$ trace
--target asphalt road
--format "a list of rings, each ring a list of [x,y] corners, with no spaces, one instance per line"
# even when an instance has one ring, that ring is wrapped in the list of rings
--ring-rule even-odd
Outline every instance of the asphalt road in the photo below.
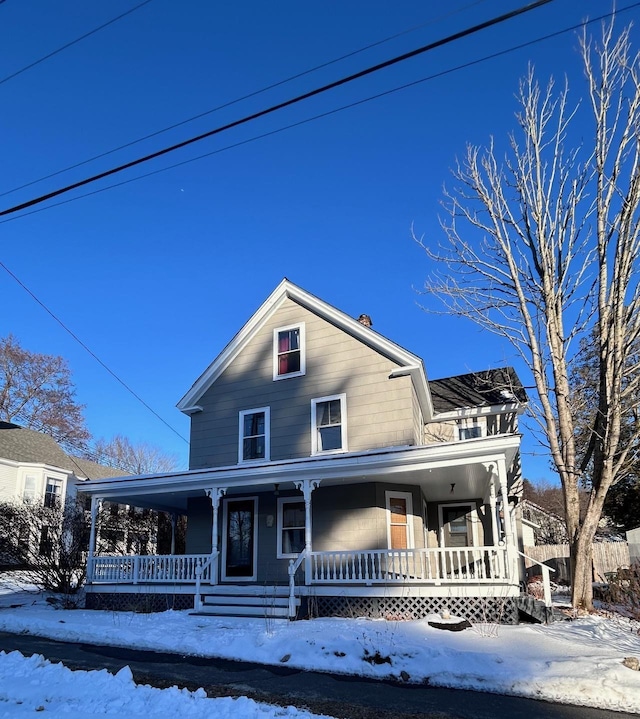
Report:
[[[41,654],[52,661],[63,662],[68,668],[89,670],[105,668],[115,673],[125,665],[129,666],[136,681],[162,688],[175,685],[192,689],[203,687],[210,696],[248,696],[259,701],[285,705],[293,705],[344,719],[405,719],[411,717],[442,719],[595,719],[637,719],[637,715],[558,704],[492,694],[364,679],[350,676],[306,671],[280,666],[269,666],[218,659],[202,658],[123,648],[59,642],[38,637],[0,632],[0,650],[9,651],[18,650],[26,655]]]

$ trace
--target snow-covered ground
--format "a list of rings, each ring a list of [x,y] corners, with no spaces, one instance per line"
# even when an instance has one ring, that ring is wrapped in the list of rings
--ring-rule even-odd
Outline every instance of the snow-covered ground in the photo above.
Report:
[[[411,682],[429,681],[430,685],[480,690],[640,713],[640,673],[622,665],[624,657],[640,657],[640,625],[624,619],[592,616],[546,625],[500,626],[478,626],[456,633],[431,628],[426,620],[404,622],[358,619],[320,619],[296,622],[190,616],[188,612],[145,614],[76,610],[55,610],[41,595],[5,593],[0,588],[0,630],[33,634],[50,638],[226,658],[382,678],[392,677]],[[26,659],[15,653],[0,653],[0,716],[20,716],[42,706],[66,716],[68,706],[75,712],[111,713],[118,702],[127,701],[127,717],[153,715],[154,706],[184,717],[309,717],[309,713],[258,704],[248,699],[207,699],[203,692],[192,693],[175,689],[162,690],[135,686],[127,669],[114,677],[106,672],[73,672],[37,657]]]

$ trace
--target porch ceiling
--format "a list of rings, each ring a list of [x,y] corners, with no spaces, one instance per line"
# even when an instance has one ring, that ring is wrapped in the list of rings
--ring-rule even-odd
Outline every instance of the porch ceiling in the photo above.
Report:
[[[185,512],[189,497],[202,497],[206,489],[225,488],[228,495],[275,490],[276,483],[280,490],[293,490],[297,481],[320,480],[322,487],[370,482],[419,485],[429,501],[442,501],[475,498],[488,499],[489,482],[501,459],[509,467],[520,443],[517,436],[501,436],[419,447],[402,447],[358,453],[273,462],[253,466],[241,465],[141,477],[120,477],[83,483],[79,490],[111,501],[170,512]]]

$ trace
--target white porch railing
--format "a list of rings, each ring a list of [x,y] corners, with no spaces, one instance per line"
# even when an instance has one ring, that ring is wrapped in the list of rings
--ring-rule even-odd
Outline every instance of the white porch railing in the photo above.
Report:
[[[218,573],[218,560],[219,552],[215,551],[208,555],[205,560],[197,565],[195,572],[196,574],[196,580],[194,598],[194,607],[196,611],[201,612],[203,608],[203,604],[201,588],[202,583],[216,584]]]
[[[92,583],[126,583],[130,584],[147,583],[195,583],[198,575],[197,570],[202,566],[201,581],[210,581],[211,571],[210,555],[198,554],[196,555],[142,555],[120,556],[95,556],[90,559],[88,569],[88,581]]]
[[[311,575],[305,579],[307,584],[338,584],[342,583],[379,584],[433,583],[437,585],[443,582],[462,583],[489,583],[510,578],[507,547],[484,547],[407,549],[381,550],[310,552]]]

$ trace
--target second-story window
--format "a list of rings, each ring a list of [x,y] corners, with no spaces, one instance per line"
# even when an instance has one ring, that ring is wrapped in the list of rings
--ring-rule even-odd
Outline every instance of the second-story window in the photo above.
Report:
[[[269,441],[270,427],[270,414],[269,407],[241,411],[239,421],[239,462],[262,460],[269,460],[270,456]]]
[[[345,451],[347,447],[346,420],[346,394],[319,398],[312,400],[312,454],[328,452]]]
[[[274,331],[274,369],[273,376],[274,380],[303,375],[305,374],[305,342],[304,323],[293,326],[278,328]]]
[[[482,428],[478,421],[477,417],[461,420],[458,429],[459,439],[462,440],[472,439],[482,437]]]
[[[44,500],[44,506],[51,508],[58,506],[61,500],[62,486],[62,480],[48,477],[46,479],[46,486]]]

